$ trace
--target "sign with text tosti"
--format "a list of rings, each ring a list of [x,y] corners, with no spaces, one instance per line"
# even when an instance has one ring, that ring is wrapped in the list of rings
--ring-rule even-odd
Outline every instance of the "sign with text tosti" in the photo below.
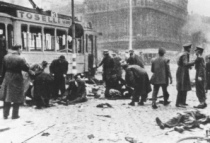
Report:
[[[43,23],[50,24],[60,25],[69,27],[70,26],[72,22],[71,20],[63,19],[56,17],[52,17],[44,15],[42,15],[34,13],[28,12],[17,10],[17,17],[23,19],[30,21]]]

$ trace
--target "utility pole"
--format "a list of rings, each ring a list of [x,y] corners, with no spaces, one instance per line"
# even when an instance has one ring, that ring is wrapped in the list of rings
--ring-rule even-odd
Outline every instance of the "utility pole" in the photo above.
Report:
[[[74,6],[74,0],[71,0],[72,14],[72,48],[73,52],[72,57],[72,74],[75,75],[77,74],[77,69],[76,64],[77,66],[76,61],[76,55],[77,57],[76,52],[75,37],[75,21]]]
[[[133,34],[133,27],[132,23],[133,25],[132,11],[132,0],[129,0],[129,12],[130,10],[129,14],[130,12],[129,16],[130,14],[129,19],[129,50],[132,50],[132,46]]]

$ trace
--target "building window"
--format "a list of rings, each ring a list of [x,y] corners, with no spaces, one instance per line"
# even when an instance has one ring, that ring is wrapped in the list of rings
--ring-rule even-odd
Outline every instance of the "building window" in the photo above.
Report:
[[[66,52],[66,43],[67,45],[66,41],[67,43],[66,38],[66,31],[58,29],[56,32],[57,32],[56,41],[55,40],[56,43],[55,48],[56,46],[56,51],[62,52]]]

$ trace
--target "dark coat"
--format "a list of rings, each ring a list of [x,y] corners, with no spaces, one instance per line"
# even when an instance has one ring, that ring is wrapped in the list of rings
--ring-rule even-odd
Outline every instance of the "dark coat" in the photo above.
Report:
[[[113,73],[114,66],[114,62],[113,58],[108,55],[106,56],[105,56],[99,65],[99,66],[103,65],[103,80],[106,81],[110,78],[112,71]]]
[[[40,72],[42,73],[37,74],[34,80],[34,96],[35,98],[40,97],[43,99],[48,99],[49,101],[50,97],[50,96],[52,92],[53,82],[53,77],[49,74],[44,72]]]
[[[195,61],[196,77],[195,78],[196,82],[198,79],[198,77],[201,77],[203,80],[204,83],[206,80],[206,73],[205,66],[205,62],[203,57],[197,57],[197,59]]]
[[[54,59],[56,60],[53,60],[50,66],[50,73],[57,75],[60,75],[67,74],[68,68],[68,62],[65,60],[62,62],[61,63],[59,59]]]
[[[121,58],[119,57],[115,57],[113,58],[114,62],[114,70],[117,75],[117,76],[121,77],[122,73],[121,62],[120,64]]]
[[[180,91],[187,91],[191,90],[190,78],[189,74],[189,70],[194,63],[190,63],[189,60],[189,53],[185,52],[181,53],[178,59],[177,65],[178,63],[178,68],[176,74],[177,86],[177,90]]]
[[[206,63],[206,89],[210,89],[210,61]]]
[[[29,69],[29,67],[24,58],[23,58],[16,52],[8,54],[4,57],[3,64],[3,77],[4,77],[2,85],[0,91],[0,99],[5,101],[6,102],[24,103],[24,80],[22,75],[22,71],[26,71],[26,73]]]
[[[171,75],[170,71],[169,66],[167,63],[167,59],[166,59],[163,57],[158,57],[154,59],[153,58],[152,63],[151,70],[153,74],[150,81],[151,81],[151,84],[168,84],[169,75]]]
[[[134,54],[133,55],[129,55],[131,56],[127,59],[127,63],[130,65],[137,65],[143,68],[144,68],[143,60],[142,62],[141,59],[138,55]]]
[[[140,94],[144,95],[149,93],[151,90],[151,88],[148,75],[146,71],[144,71],[146,70],[137,65],[130,65],[126,70],[126,72],[125,79],[128,86],[139,89],[141,93]]]

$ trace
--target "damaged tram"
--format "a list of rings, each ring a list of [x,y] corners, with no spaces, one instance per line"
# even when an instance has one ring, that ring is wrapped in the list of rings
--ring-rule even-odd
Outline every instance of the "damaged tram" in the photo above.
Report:
[[[38,9],[32,9],[8,3],[4,2],[0,2],[0,60],[0,67],[2,67],[2,60],[7,50],[8,52],[13,45],[22,45],[22,54],[23,56],[29,64],[40,63],[44,60],[50,64],[53,60],[57,58],[61,55],[64,55],[69,63],[69,67],[68,74],[71,75],[72,73],[72,62],[73,54],[71,33],[69,32],[72,21],[70,16],[54,13],[50,11],[45,11]],[[97,33],[92,30],[91,27],[87,28],[83,27],[77,19],[76,22],[83,30],[83,35],[75,40],[76,46],[76,61],[77,73],[90,73],[93,69],[94,65],[97,65]],[[77,36],[77,29],[76,34]]]

